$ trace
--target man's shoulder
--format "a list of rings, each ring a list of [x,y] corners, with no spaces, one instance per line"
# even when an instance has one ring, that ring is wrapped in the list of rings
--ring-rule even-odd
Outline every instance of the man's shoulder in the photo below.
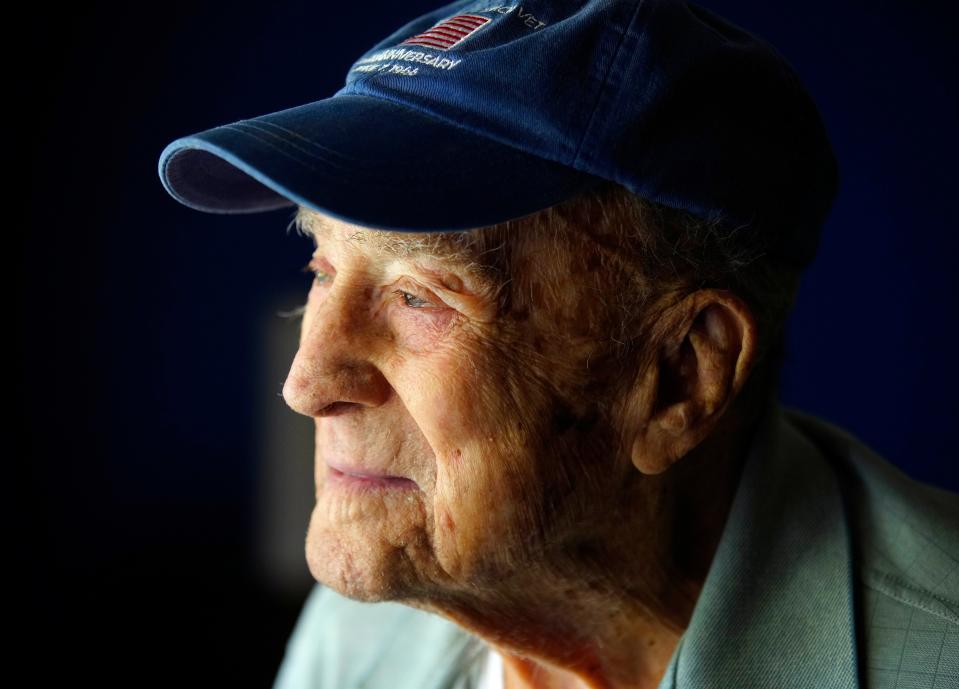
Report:
[[[858,654],[865,687],[923,686],[938,689],[957,686],[959,679],[959,563],[959,495],[916,480],[885,459],[850,431],[800,410],[788,408],[783,410],[786,421],[817,447],[833,468],[839,483],[847,519],[854,566]]]
[[[840,483],[848,517],[854,557],[859,579],[864,586],[904,605],[927,612],[955,625],[959,625],[959,495],[914,479],[884,458],[854,434],[834,424],[797,409],[784,408],[786,420],[819,448],[835,470]],[[868,599],[875,604],[878,599],[870,594]]]
[[[917,598],[906,593],[911,589],[929,606],[959,622],[959,495],[914,479],[884,458],[852,433],[834,424],[799,410],[787,408],[785,414],[788,422],[795,426],[823,452],[836,472],[842,487],[854,543],[854,556],[867,585],[906,598]]]
[[[349,598],[317,582],[308,595],[288,643],[272,689],[345,689],[355,687],[382,687],[426,689],[434,687],[452,687],[466,668],[474,669],[483,649],[478,639],[442,617],[394,602],[367,603]]]

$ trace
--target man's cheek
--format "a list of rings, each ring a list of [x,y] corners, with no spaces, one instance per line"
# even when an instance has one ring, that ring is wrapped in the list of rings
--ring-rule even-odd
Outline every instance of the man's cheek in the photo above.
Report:
[[[500,460],[488,452],[481,444],[464,447],[455,463],[444,462],[439,465],[433,506],[434,520],[434,547],[437,558],[443,568],[454,579],[466,582],[483,576],[483,569],[507,550],[519,531],[516,521],[523,508],[515,502],[522,491],[517,490],[518,484],[509,472],[500,471]]]
[[[456,327],[456,316],[451,308],[430,308],[427,313],[412,313],[396,305],[384,310],[385,315],[384,322],[389,322],[389,328],[383,331],[383,340],[390,342],[389,346],[413,356],[433,356],[449,346],[452,334]]]

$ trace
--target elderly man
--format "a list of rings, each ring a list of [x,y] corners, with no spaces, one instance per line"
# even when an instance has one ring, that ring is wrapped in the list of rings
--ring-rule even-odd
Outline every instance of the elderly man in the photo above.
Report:
[[[304,608],[276,680],[277,689],[442,688],[955,687],[959,681],[959,505],[956,495],[913,481],[843,430],[776,402],[786,316],[838,187],[835,160],[816,108],[784,58],[765,42],[695,4],[670,0],[553,2],[513,5],[457,1],[407,23],[354,62],[343,89],[325,100],[179,138],[161,154],[160,173],[167,190],[182,203],[205,212],[254,212],[296,206],[292,224],[314,240],[298,350],[282,391],[290,408],[315,420],[315,505],[306,534],[306,560],[317,583]]]

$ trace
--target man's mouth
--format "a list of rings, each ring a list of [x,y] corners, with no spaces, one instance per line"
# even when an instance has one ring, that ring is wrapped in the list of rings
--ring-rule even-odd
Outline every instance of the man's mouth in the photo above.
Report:
[[[333,484],[345,487],[376,489],[407,489],[416,488],[417,484],[409,478],[384,474],[374,471],[341,465],[327,462],[328,469],[327,476],[329,481]]]

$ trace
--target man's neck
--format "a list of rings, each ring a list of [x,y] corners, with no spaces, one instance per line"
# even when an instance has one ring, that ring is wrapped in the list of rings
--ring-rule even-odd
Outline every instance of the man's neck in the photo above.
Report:
[[[583,676],[560,667],[545,664],[506,652],[501,654],[503,658],[503,675],[504,689],[613,689],[622,685],[614,684],[612,680],[598,675]],[[648,639],[642,653],[643,659],[643,671],[635,674],[629,689],[655,689],[659,686],[681,636],[674,633],[666,633],[658,639]]]
[[[658,592],[656,608],[651,615],[636,614],[629,623],[621,619],[619,626],[611,624],[608,638],[596,639],[596,646],[588,651],[597,659],[591,671],[553,663],[538,657],[533,658],[502,649],[505,689],[657,689],[692,615],[722,535],[746,457],[750,436],[746,436],[719,462],[713,448],[703,447],[697,455],[688,457],[688,466],[678,469],[683,475],[683,490],[678,491],[671,520],[674,527],[670,555],[675,566],[671,580]],[[621,609],[630,609],[625,600]]]
[[[724,530],[752,436],[744,436],[736,442],[716,436],[661,475],[639,477],[632,516],[616,515],[617,528],[607,530],[607,539],[583,555],[570,556],[569,562],[595,561],[595,568],[581,570],[563,569],[559,561],[536,571],[520,572],[492,590],[447,598],[441,604],[422,605],[486,640],[503,656],[506,689],[656,689],[690,620]]]

